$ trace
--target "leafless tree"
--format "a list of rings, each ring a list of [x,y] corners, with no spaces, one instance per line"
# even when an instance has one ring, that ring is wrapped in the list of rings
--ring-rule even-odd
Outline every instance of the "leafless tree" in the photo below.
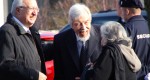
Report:
[[[117,0],[38,0],[38,2],[40,6],[40,12],[38,16],[38,18],[36,24],[39,28],[39,29],[50,30],[55,29],[59,29],[63,27],[63,26],[67,24],[68,20],[68,11],[69,9],[73,4],[81,2],[87,5],[90,9],[92,13],[98,12],[101,11],[110,9],[114,9],[115,8],[114,4],[116,3],[115,1]]]

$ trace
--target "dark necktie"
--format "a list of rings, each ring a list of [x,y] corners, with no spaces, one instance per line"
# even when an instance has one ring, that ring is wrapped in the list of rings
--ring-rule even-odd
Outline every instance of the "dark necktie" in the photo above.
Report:
[[[80,68],[81,72],[82,72],[86,62],[86,45],[85,47],[83,43],[82,46],[80,54]]]

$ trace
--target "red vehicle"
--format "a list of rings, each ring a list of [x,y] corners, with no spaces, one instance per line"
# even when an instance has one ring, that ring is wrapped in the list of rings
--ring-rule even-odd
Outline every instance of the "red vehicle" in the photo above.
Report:
[[[40,31],[40,37],[42,41],[42,45],[44,46],[48,44],[52,44],[53,42],[55,33],[53,33],[49,31]],[[46,70],[47,80],[53,80],[54,78],[54,64],[53,60],[49,60],[51,61],[47,61],[45,62],[46,68]]]

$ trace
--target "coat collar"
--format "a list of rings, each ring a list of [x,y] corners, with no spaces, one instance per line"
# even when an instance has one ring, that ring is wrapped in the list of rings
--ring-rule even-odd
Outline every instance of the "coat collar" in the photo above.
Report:
[[[26,34],[27,33],[21,25],[17,23],[13,17],[14,16],[10,13],[7,18],[7,22],[13,25],[17,30],[19,34]]]
[[[145,20],[143,16],[141,15],[137,15],[132,17],[126,22],[129,22],[137,20]]]

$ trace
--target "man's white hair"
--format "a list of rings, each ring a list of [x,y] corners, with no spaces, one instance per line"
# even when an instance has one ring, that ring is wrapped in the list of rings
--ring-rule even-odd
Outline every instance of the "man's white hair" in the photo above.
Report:
[[[71,25],[74,20],[78,19],[79,16],[85,16],[90,18],[91,20],[91,13],[89,9],[86,5],[79,3],[74,4],[70,9],[69,12],[69,16],[68,23]]]
[[[24,0],[14,0],[12,4],[11,10],[11,14],[14,15],[15,15],[16,8],[20,6],[24,6],[23,1]]]

